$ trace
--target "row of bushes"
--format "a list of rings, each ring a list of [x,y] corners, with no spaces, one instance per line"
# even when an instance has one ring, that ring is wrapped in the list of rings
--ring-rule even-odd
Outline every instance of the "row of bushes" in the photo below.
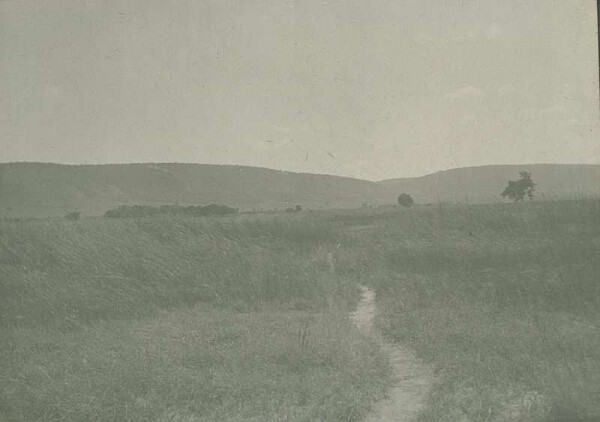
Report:
[[[104,214],[104,217],[116,218],[141,217],[163,215],[180,215],[203,216],[220,216],[238,213],[238,209],[223,205],[210,204],[206,206],[190,206],[166,205],[158,207],[138,205],[130,206],[122,205],[117,208],[109,210]]]

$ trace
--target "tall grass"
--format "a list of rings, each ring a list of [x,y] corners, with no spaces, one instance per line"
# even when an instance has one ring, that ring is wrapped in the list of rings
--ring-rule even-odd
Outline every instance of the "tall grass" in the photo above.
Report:
[[[349,324],[346,315],[357,298],[356,282],[369,284],[377,290],[377,325],[390,339],[409,345],[437,369],[428,404],[420,416],[422,421],[540,421],[600,418],[600,201],[581,200],[501,205],[436,205],[402,209],[372,209],[272,215],[242,215],[217,219],[176,216],[115,220],[108,219],[0,221],[0,420],[126,420],[171,421],[248,420],[265,421],[360,420],[374,400],[381,398],[389,381],[389,367],[378,348]]]
[[[331,273],[325,256],[334,240],[334,233],[318,223],[294,216],[269,218],[250,216],[217,219],[176,216],[133,219],[84,218],[78,221],[52,220],[5,220],[0,222],[0,420],[29,421],[181,421],[246,420],[267,421],[358,420],[385,391],[387,363],[380,351],[348,322],[347,313],[357,294],[355,284]]]
[[[391,339],[414,346],[422,358],[435,364],[438,372],[428,406],[420,417],[424,421],[466,420],[472,421],[505,420],[574,420],[600,418],[600,259],[600,202],[590,200],[495,206],[442,206],[383,213],[372,216],[369,230],[356,233],[353,223],[347,226],[344,245],[352,259],[346,259],[346,273],[373,283],[378,294],[379,325]]]
[[[272,421],[357,420],[384,388],[386,365],[375,346],[355,332],[344,314],[331,312],[317,314],[312,317],[300,311],[238,312],[197,307],[162,314],[156,318],[129,321],[117,320],[98,323],[85,330],[63,333],[36,328],[16,331],[3,351],[1,410],[2,420],[79,421]],[[308,333],[304,343],[299,343],[297,333],[304,328]]]
[[[328,232],[298,221],[232,219],[225,222],[188,218],[158,217],[133,220],[88,219],[74,222],[56,220],[4,221],[0,223],[0,269],[2,276],[0,287],[0,315],[3,325],[26,325],[29,319],[37,324],[66,324],[149,314],[156,310],[201,302],[230,306],[256,305],[261,302],[296,303],[300,306],[319,307],[324,305],[328,282],[311,261],[300,256],[305,252],[302,243],[317,237],[328,242]]]

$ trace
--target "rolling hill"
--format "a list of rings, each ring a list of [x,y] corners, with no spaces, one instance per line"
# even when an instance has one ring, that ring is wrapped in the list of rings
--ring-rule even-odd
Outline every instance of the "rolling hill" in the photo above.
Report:
[[[385,188],[368,181],[334,176],[292,173],[262,168],[223,165],[185,164],[120,164],[98,165],[67,165],[32,163],[0,164],[0,213],[7,216],[62,216],[68,211],[77,209],[88,215],[101,215],[107,210],[122,204],[130,205],[195,204],[205,205],[212,203],[228,205],[245,210],[260,209],[264,210],[286,208],[298,204],[310,208],[342,208],[359,206],[362,202],[376,203],[384,197]]]
[[[421,177],[411,178],[390,179],[378,182],[379,186],[384,187],[388,192],[387,202],[393,200],[394,196],[402,192],[410,193],[417,203],[454,202],[485,203],[503,202],[500,194],[506,185],[508,180],[519,180],[519,172],[524,170],[532,173],[532,178],[536,184],[536,199],[562,199],[578,197],[600,196],[600,165],[560,164],[531,164],[529,165],[495,165],[460,168],[438,172]]]
[[[530,170],[537,185],[537,198],[561,198],[580,195],[600,197],[600,165],[559,165],[551,164],[488,166],[454,169],[414,178],[394,179],[375,182],[336,176],[287,172],[256,167],[196,164],[153,164],[64,165],[41,163],[2,163],[0,167],[0,216],[16,217],[61,216],[72,210],[80,210],[87,215],[99,215],[119,205],[207,204],[214,203],[237,207],[241,210],[259,210],[282,209],[299,204],[306,208],[344,208],[357,207],[364,203],[375,204],[393,204],[400,192],[410,193],[418,203],[429,203],[438,201],[482,203],[502,201],[499,195],[509,179],[516,179],[520,170]]]

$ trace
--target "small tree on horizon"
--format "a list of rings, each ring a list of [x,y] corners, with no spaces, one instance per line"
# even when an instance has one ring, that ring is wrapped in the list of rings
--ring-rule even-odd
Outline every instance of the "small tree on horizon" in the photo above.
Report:
[[[406,193],[401,193],[403,194],[400,194],[397,200],[398,204],[401,206],[406,207],[410,207],[414,204],[414,200],[411,195]]]
[[[509,181],[507,186],[501,194],[503,198],[507,197],[516,202],[524,200],[526,194],[531,201],[533,198],[536,183],[535,185],[531,177],[531,173],[526,171],[522,171],[518,173],[521,177],[521,179],[517,181]]]

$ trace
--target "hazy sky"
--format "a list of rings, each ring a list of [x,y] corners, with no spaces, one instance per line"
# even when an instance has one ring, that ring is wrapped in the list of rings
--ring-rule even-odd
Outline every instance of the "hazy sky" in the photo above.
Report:
[[[305,172],[317,172],[373,179],[418,175],[454,167],[499,163],[561,162],[566,163],[600,163],[600,127],[598,101],[598,67],[595,0],[253,0],[0,0],[0,161],[44,161],[70,163],[135,162],[186,162],[242,164]]]

